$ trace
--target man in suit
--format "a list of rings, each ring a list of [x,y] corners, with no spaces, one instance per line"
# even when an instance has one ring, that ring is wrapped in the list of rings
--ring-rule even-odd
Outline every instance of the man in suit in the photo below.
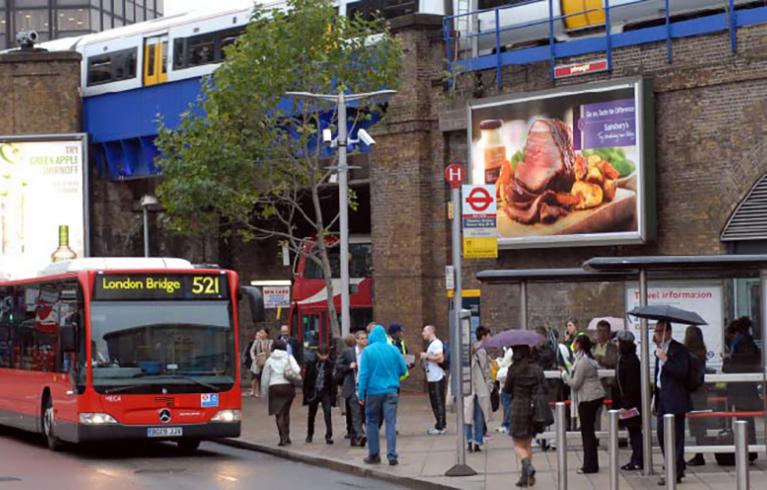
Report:
[[[359,359],[363,350],[367,343],[367,331],[361,330],[355,333],[356,345],[351,347],[346,348],[336,362],[336,371],[343,379],[341,383],[341,396],[346,404],[346,409],[351,415],[351,431],[350,438],[352,446],[364,446],[366,441],[363,426],[363,410],[358,401],[356,388],[357,386],[359,367]]]
[[[290,335],[290,329],[288,325],[282,325],[280,328],[280,334],[279,339],[286,343],[287,349],[288,354],[293,356],[299,365],[299,366],[303,366],[303,349],[296,338]]]
[[[690,367],[688,354],[685,347],[680,343],[672,339],[672,325],[667,321],[659,321],[655,327],[656,358],[655,365],[655,407],[657,415],[657,433],[661,449],[665,455],[664,440],[664,427],[663,418],[665,414],[673,414],[675,418],[676,447],[668,450],[675,450],[677,483],[681,482],[685,472],[684,449],[684,442],[686,413],[693,409],[686,383]],[[665,485],[665,479],[661,478],[658,485]]]

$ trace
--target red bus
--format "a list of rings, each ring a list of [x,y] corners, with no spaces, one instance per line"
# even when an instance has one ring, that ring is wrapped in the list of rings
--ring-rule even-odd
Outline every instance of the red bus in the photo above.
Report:
[[[239,381],[237,304],[238,280],[236,272],[210,268],[198,269],[182,259],[90,259],[53,264],[36,278],[0,281],[0,423],[43,434],[50,449],[59,449],[62,443],[120,439],[176,440],[182,449],[195,449],[203,439],[240,436],[241,394]]]
[[[305,349],[314,349],[321,343],[330,343],[331,338],[340,336],[338,332],[331,332],[327,303],[327,290],[321,267],[301,254],[295,263],[293,283],[291,290],[291,305],[288,316],[292,334],[301,342]],[[372,253],[370,238],[351,236],[349,245],[350,259],[349,268],[350,280],[351,332],[364,328],[373,318],[373,308]],[[328,251],[332,269],[334,301],[340,324],[341,290],[340,271],[340,252],[337,238],[329,237],[330,247]],[[314,246],[314,242],[309,242],[306,246],[309,252]]]

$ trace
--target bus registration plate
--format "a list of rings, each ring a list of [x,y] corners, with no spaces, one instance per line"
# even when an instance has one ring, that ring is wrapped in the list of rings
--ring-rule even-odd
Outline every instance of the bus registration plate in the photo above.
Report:
[[[147,436],[151,438],[154,437],[173,437],[182,436],[183,432],[181,427],[161,427],[159,428],[147,428]]]

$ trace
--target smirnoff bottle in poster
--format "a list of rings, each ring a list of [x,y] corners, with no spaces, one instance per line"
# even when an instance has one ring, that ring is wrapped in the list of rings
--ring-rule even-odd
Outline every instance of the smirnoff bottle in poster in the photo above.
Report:
[[[52,262],[60,262],[77,258],[77,254],[69,247],[69,229],[68,225],[59,225],[58,229],[59,243],[58,247],[51,256]]]

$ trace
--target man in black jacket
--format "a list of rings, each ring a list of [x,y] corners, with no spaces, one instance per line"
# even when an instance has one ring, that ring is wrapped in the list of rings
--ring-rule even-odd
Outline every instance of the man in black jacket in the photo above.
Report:
[[[675,450],[677,483],[681,482],[685,472],[684,449],[684,442],[686,413],[692,409],[692,403],[687,387],[687,380],[689,368],[689,358],[686,348],[680,343],[672,339],[672,325],[666,321],[659,321],[655,327],[656,356],[655,367],[655,407],[657,415],[657,432],[660,446],[665,455],[665,449]],[[662,417],[666,414],[674,414],[675,420],[676,448],[664,448],[664,421]],[[659,485],[665,485],[665,479],[661,479]]]
[[[352,446],[364,446],[366,441],[364,431],[363,411],[359,404],[357,397],[357,378],[359,359],[363,350],[367,344],[367,332],[363,330],[355,332],[356,345],[345,349],[336,362],[336,371],[338,379],[342,378],[341,387],[341,398],[345,401],[347,410],[351,415],[351,428],[350,441]]]
[[[334,369],[334,363],[330,359],[330,352],[327,345],[322,345],[318,348],[316,360],[307,363],[305,379],[303,385],[304,404],[309,406],[306,443],[311,443],[313,439],[315,420],[319,405],[322,405],[324,420],[326,428],[325,439],[327,444],[333,444],[333,436],[331,412],[331,408],[335,403],[337,389],[333,375]]]

